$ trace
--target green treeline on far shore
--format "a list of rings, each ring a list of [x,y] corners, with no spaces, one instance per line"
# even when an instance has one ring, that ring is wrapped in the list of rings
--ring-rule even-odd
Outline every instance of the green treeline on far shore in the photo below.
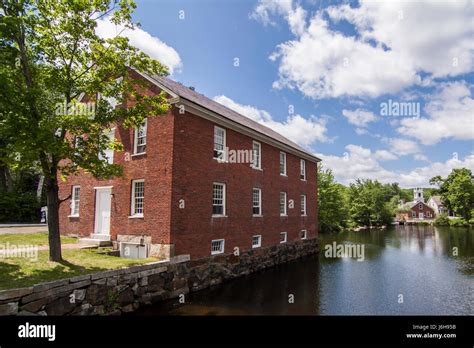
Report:
[[[318,166],[318,223],[321,232],[329,232],[361,226],[372,227],[386,226],[392,223],[401,201],[408,202],[413,200],[413,189],[402,189],[398,183],[383,184],[376,180],[364,179],[359,179],[347,186],[337,183],[331,170]],[[438,187],[424,189],[425,203],[433,195],[439,195],[445,207],[456,214],[459,219],[450,219],[445,215],[439,215],[434,223],[440,225],[463,226],[474,225],[474,184],[471,171],[465,168],[453,169],[447,178],[433,177],[429,183]]]

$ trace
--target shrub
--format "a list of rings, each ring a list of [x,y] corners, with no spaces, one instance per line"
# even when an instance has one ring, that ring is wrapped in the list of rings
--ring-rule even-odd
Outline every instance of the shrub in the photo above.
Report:
[[[450,220],[447,215],[448,214],[441,214],[433,221],[434,225],[439,226],[449,226],[450,224]]]
[[[465,220],[460,218],[458,219],[450,219],[449,224],[453,227],[462,227],[469,226],[469,223]]]
[[[35,193],[28,192],[24,193],[14,192],[5,193],[5,192],[0,195],[0,222],[8,223],[17,222],[39,222],[40,218],[40,212],[41,204],[37,201]]]

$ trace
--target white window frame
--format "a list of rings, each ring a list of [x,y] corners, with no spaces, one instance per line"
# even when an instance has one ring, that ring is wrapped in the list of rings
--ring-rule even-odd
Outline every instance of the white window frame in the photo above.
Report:
[[[306,181],[306,161],[304,159],[300,159],[300,178],[302,181]]]
[[[301,216],[307,216],[307,201],[306,194],[301,194],[300,197],[301,212]]]
[[[80,213],[80,188],[81,189],[79,185],[74,185],[73,187],[72,185],[71,202],[71,206],[70,217],[79,217]],[[78,189],[79,191],[79,197],[77,200],[76,193],[76,189]],[[76,209],[77,207],[77,211],[76,213]]]
[[[287,243],[287,237],[288,239],[287,233],[288,232],[280,232],[280,244]],[[281,240],[282,235],[284,235],[284,240]]]
[[[418,208],[421,210],[423,210],[423,205],[424,204],[420,203]]]
[[[261,164],[262,156],[262,152],[261,143],[256,141],[253,141],[252,144],[252,168],[255,169],[260,170],[262,169]],[[255,144],[258,148],[257,155],[255,155],[256,150],[255,149]],[[257,159],[257,163],[255,165],[255,159]]]
[[[300,231],[300,239],[305,240],[307,239],[307,231],[308,230],[304,229]],[[305,233],[304,234],[302,237],[301,233]]]
[[[260,188],[253,188],[252,191],[252,215],[258,217],[263,215],[262,212],[262,192]],[[255,206],[254,195],[254,191],[257,190],[258,192],[258,206]],[[259,211],[258,215],[253,212],[253,209],[257,207],[258,207]]]
[[[216,214],[212,213],[212,216],[215,217],[225,217],[226,215],[226,183],[214,182],[212,188],[212,207],[214,207],[214,185],[222,185],[222,203],[223,209],[222,214]]]
[[[225,247],[225,239],[216,239],[211,241],[211,255],[221,254],[224,253]],[[216,242],[221,242],[221,249],[219,250],[214,251],[213,248],[213,243],[215,243]]]
[[[145,197],[144,192],[144,184],[145,180],[143,179],[135,179],[137,180],[132,180],[131,200],[131,217],[143,217],[144,215],[144,201]],[[136,213],[136,199],[135,195],[136,185],[138,183],[143,183],[143,198],[142,196],[143,201],[142,208],[143,212],[141,213]]]
[[[287,193],[285,192],[280,192],[279,201],[280,212],[280,216],[287,216]],[[282,194],[284,194],[284,212],[283,214],[281,210],[282,204]]]
[[[279,163],[279,167],[280,175],[283,176],[287,176],[287,157],[285,152],[281,151],[280,152]],[[283,173],[282,170],[282,165],[283,164]],[[283,163],[282,163],[282,159],[283,159]]]
[[[108,148],[104,150],[104,153],[103,157],[99,148],[99,159],[102,160],[106,160],[108,164],[113,164],[114,156],[114,150]],[[110,142],[115,141],[115,127],[114,127],[109,130],[107,130],[103,132],[104,136],[108,137],[109,141]]]
[[[145,119],[144,124],[141,126],[135,128],[134,133],[133,155],[141,155],[146,153],[147,139],[147,123],[148,123],[147,119]],[[140,129],[144,129],[143,133],[145,134],[140,137],[141,139],[145,138],[145,143],[138,145],[139,135],[139,133]],[[144,146],[146,150],[139,152],[138,152],[138,146]]]
[[[223,128],[218,126],[214,126],[213,146],[213,158],[219,161],[224,161],[225,159],[226,145],[226,129]],[[222,137],[223,145],[222,143],[223,148],[221,149],[217,149],[215,145],[220,143],[216,143],[216,132],[218,131],[222,131]],[[216,151],[221,154],[223,154],[221,158],[215,156]]]
[[[262,237],[261,235],[253,235],[252,238],[252,248],[257,248],[261,247]],[[258,238],[258,244],[254,244],[254,239],[257,238]]]

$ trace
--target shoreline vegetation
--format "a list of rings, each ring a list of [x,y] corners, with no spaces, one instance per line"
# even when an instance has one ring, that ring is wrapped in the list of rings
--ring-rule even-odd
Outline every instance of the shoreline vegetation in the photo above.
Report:
[[[413,190],[400,187],[398,183],[382,183],[376,180],[366,179],[358,179],[347,186],[337,182],[331,170],[318,166],[318,216],[319,232],[323,233],[330,232],[335,232],[347,229],[356,231],[369,228],[382,228],[393,224],[402,202],[409,202],[413,200]],[[432,220],[407,220],[402,223],[412,224],[460,227],[474,226],[474,182],[471,170],[464,168],[452,170],[446,178],[435,176],[430,180],[430,184],[438,187],[424,188],[426,202],[431,196],[439,195],[446,209],[454,213],[457,217],[449,217],[442,213]]]
[[[468,222],[461,218],[449,218],[444,214],[440,214],[438,218],[429,220],[412,220],[406,221],[399,223],[393,223],[389,225],[409,225],[432,226],[455,227],[465,227],[474,228],[474,221]],[[344,230],[356,232],[363,230],[384,230],[388,228],[388,225],[383,225],[379,226],[354,226],[341,229],[341,231]]]

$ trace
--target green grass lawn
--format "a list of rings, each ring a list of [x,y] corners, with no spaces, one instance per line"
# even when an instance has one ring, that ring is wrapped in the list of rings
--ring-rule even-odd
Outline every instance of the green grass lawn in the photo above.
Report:
[[[18,245],[35,245],[39,246],[48,245],[48,232],[40,232],[38,233],[26,233],[10,234],[6,234],[0,235],[0,244],[6,244],[6,243]],[[78,239],[76,238],[61,236],[61,240],[62,244],[72,244],[77,243]]]
[[[97,249],[71,249],[62,251],[63,258],[64,262],[49,262],[49,250],[38,251],[37,258],[13,257],[5,258],[0,255],[0,290],[12,288],[18,288],[55,280],[124,267],[152,262],[158,260],[153,258],[145,259],[127,259],[113,256],[97,254]],[[11,244],[22,245],[47,245],[47,234],[41,233],[35,233],[31,234],[18,234],[0,235],[0,244],[8,242]],[[74,238],[62,237],[62,243],[74,243],[78,241]]]

